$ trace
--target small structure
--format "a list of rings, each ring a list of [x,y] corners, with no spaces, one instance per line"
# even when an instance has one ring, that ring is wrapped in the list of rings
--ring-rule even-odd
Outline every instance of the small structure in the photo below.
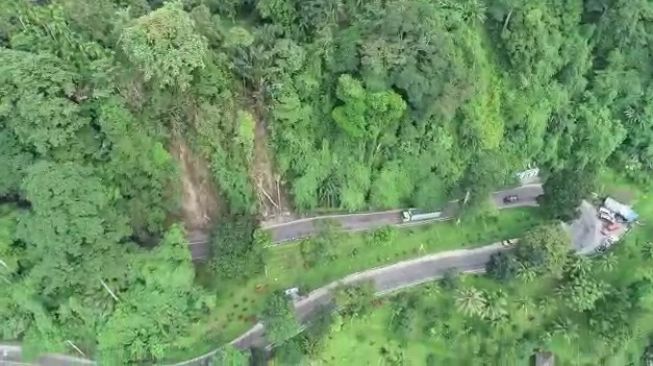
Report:
[[[284,294],[287,296],[293,301],[296,301],[300,299],[299,290],[298,286],[293,288],[285,289]]]
[[[539,168],[529,168],[529,169],[516,173],[516,175],[522,185],[524,185],[536,182],[539,178]]]
[[[608,210],[621,217],[625,222],[630,223],[635,222],[638,218],[638,214],[629,206],[621,203],[610,197],[607,197],[604,201],[603,206]]]
[[[555,364],[555,356],[553,353],[549,352],[537,352],[535,355],[535,366],[554,366]]]

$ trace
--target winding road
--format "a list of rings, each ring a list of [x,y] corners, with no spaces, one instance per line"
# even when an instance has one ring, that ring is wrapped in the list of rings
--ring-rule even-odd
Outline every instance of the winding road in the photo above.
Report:
[[[439,278],[450,269],[460,272],[482,272],[486,263],[493,254],[507,249],[499,244],[494,244],[474,249],[454,250],[425,256],[352,274],[313,291],[294,304],[298,320],[305,322],[321,307],[332,302],[331,290],[341,284],[349,285],[369,281],[373,283],[379,295],[399,290]],[[401,209],[381,212],[359,214],[326,216],[303,219],[283,224],[265,227],[271,234],[275,243],[280,244],[292,239],[309,236],[319,231],[321,221],[333,221],[338,223],[342,230],[351,231],[361,231],[388,225],[404,226],[401,220]],[[86,359],[57,354],[46,354],[31,364],[21,362],[21,347],[17,345],[0,345],[0,366],[19,365],[66,366],[97,365],[94,361]],[[535,184],[492,193],[492,199],[499,209],[514,207],[537,206],[536,198],[543,193],[541,185]],[[230,343],[239,348],[245,349],[266,344],[264,326],[259,323]],[[192,238],[190,243],[193,259],[207,258],[208,252],[208,237],[198,239]],[[169,366],[204,366],[217,350],[196,358]],[[519,195],[519,201],[511,204],[504,203],[503,198],[509,195]],[[454,218],[455,212],[448,207],[443,210],[446,214],[440,220]],[[453,201],[450,206],[457,206],[457,202]]]
[[[297,318],[301,322],[306,322],[317,311],[323,306],[330,304],[332,298],[331,291],[341,285],[350,285],[372,281],[378,295],[382,295],[431,281],[440,278],[449,271],[454,270],[458,272],[484,272],[486,263],[492,255],[509,248],[507,248],[498,243],[474,249],[454,250],[430,255],[352,274],[331,283],[312,292],[294,304]],[[253,347],[261,347],[266,345],[264,326],[260,323],[230,343],[238,348],[245,349]]]
[[[403,223],[401,215],[403,209],[364,213],[332,215],[304,218],[284,223],[266,226],[261,228],[269,232],[275,245],[280,245],[286,242],[311,236],[319,232],[321,227],[328,223],[336,225],[340,230],[350,232],[364,231],[390,225],[400,227],[405,227],[431,223],[435,221],[442,221],[454,218],[458,211],[459,201],[452,201],[442,209],[443,215],[440,219],[408,223]],[[536,198],[544,193],[541,184],[531,184],[492,193],[491,199],[499,209],[535,206],[537,205]],[[210,252],[208,235],[200,233],[191,233],[189,241],[193,260],[201,260],[207,258]],[[512,203],[504,203],[504,197],[515,195],[519,197],[519,201]]]
[[[378,295],[382,295],[410,287],[440,278],[447,272],[451,270],[470,273],[483,272],[486,263],[492,255],[507,248],[497,243],[479,248],[449,251],[425,256],[352,274],[331,283],[312,292],[294,304],[297,318],[301,323],[309,320],[313,314],[323,306],[330,304],[332,298],[331,291],[340,285],[349,285],[371,281],[374,285]],[[265,338],[265,330],[262,323],[258,323],[245,333],[230,343],[235,346],[242,349],[248,349],[252,347],[263,347],[267,345]],[[37,360],[35,365],[52,366],[61,366],[96,365],[94,361],[63,355],[49,354],[43,356]],[[20,347],[15,345],[0,346],[0,365],[29,365],[20,361]],[[167,366],[204,366],[216,351],[214,351],[194,359]],[[3,350],[8,353],[3,359]]]

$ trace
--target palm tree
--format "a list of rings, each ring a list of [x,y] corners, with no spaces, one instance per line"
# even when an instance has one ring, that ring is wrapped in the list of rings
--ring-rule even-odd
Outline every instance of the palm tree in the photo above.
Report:
[[[553,302],[550,298],[545,296],[545,297],[540,298],[537,304],[537,308],[540,313],[544,314],[548,314],[552,309]]]
[[[642,253],[645,258],[649,260],[652,260],[653,258],[653,242],[648,242],[644,244],[642,248]]]
[[[456,304],[459,310],[464,314],[471,316],[478,316],[483,314],[487,305],[487,301],[484,293],[476,288],[471,287],[466,289],[462,289],[457,292],[456,300]]]
[[[530,267],[523,264],[520,264],[520,266],[517,272],[517,277],[524,281],[525,282],[529,283],[533,281],[537,276],[537,274],[534,269]]]
[[[569,318],[559,318],[554,322],[552,332],[556,335],[560,335],[564,338],[567,343],[570,343],[578,337],[578,325],[570,320]]]
[[[617,257],[611,253],[602,256],[598,263],[601,270],[607,272],[611,272],[616,267],[617,263]]]
[[[581,277],[587,275],[591,270],[591,264],[589,260],[585,257],[575,255],[570,258],[568,264],[568,270],[567,272],[572,274],[576,277]]]
[[[527,296],[520,296],[516,301],[516,305],[518,310],[522,311],[524,314],[527,318],[530,311],[533,306],[533,301]]]
[[[502,290],[498,290],[490,295],[492,296],[487,296],[487,303],[483,316],[491,320],[499,320],[504,318],[508,315],[507,306],[507,299],[505,294]]]
[[[473,23],[482,23],[486,20],[487,14],[486,16],[487,9],[486,5],[482,1],[476,0],[470,0],[461,4],[461,9],[466,19],[467,20]]]

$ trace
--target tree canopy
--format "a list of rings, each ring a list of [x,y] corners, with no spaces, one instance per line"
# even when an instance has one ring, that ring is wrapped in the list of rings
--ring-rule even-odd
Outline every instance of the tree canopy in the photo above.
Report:
[[[653,4],[644,0],[382,0],[359,1],[337,0],[14,0],[0,6],[0,288],[0,333],[4,339],[24,342],[26,353],[83,351],[113,364],[152,363],[191,349],[213,331],[219,339],[234,330],[219,322],[205,322],[214,307],[227,307],[231,295],[267,273],[265,245],[270,240],[255,229],[258,220],[268,220],[265,205],[275,206],[277,216],[414,207],[437,210],[455,198],[468,197],[467,208],[483,208],[491,192],[516,183],[515,173],[532,166],[541,168],[545,194],[540,204],[550,218],[571,220],[579,203],[595,190],[598,176],[607,168],[643,184],[650,184],[653,168]],[[503,282],[555,273],[563,279],[556,287],[575,312],[603,312],[616,290],[569,268],[579,266],[568,258],[568,244],[557,223],[528,232],[514,252],[495,256],[487,270]],[[456,302],[464,313],[499,322],[505,318],[502,294],[461,289]],[[270,338],[281,341],[297,327],[285,297],[271,296],[263,316],[271,326]],[[308,269],[338,260],[331,250],[336,238],[322,237],[303,242],[297,249]],[[348,317],[367,312],[373,290],[363,287],[339,291],[337,298]],[[188,238],[209,236],[212,255],[208,266],[192,266]],[[224,315],[249,325],[261,306],[249,304]],[[412,315],[399,304],[397,329],[407,330]],[[213,205],[209,215],[188,202]],[[295,344],[285,350],[289,361],[297,355]],[[614,332],[625,333],[615,319]],[[612,331],[595,324],[598,333]],[[260,285],[255,291],[275,291]]]

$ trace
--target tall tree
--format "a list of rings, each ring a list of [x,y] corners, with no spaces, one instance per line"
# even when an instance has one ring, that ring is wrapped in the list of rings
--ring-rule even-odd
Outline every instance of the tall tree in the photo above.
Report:
[[[459,290],[456,295],[456,306],[463,314],[471,316],[480,316],[484,313],[487,306],[487,300],[484,293],[482,291],[472,287]]]
[[[295,313],[293,304],[283,291],[279,290],[272,293],[266,299],[262,315],[262,319],[266,329],[266,336],[269,341],[273,343],[280,343],[285,341],[296,334],[299,329],[299,325],[295,317]]]
[[[121,42],[123,50],[131,62],[135,64],[142,72],[145,80],[153,79],[161,87],[174,87],[183,90],[188,88],[192,79],[193,70],[204,67],[204,62],[207,52],[207,43],[204,37],[196,33],[194,21],[183,9],[181,2],[177,1],[170,1],[160,8],[135,20],[134,24],[124,29],[121,38]]]
[[[550,217],[567,221],[573,220],[577,217],[579,208],[583,199],[586,199],[594,189],[596,184],[596,172],[593,168],[585,169],[571,167],[554,172],[547,178],[543,186],[544,194],[540,199],[540,203],[545,211]]]
[[[24,146],[32,147],[41,155],[55,148],[63,148],[74,136],[76,132],[89,123],[90,119],[83,110],[75,97],[78,76],[56,57],[45,54],[36,54],[20,51],[0,48],[0,117]]]
[[[213,306],[214,299],[193,285],[194,271],[184,231],[180,226],[175,225],[170,228],[160,244],[150,253],[143,253],[135,264],[138,269],[138,277],[133,283],[116,294],[118,298],[115,311],[100,329],[98,339],[98,349],[102,361],[113,364],[162,359],[168,352],[186,347],[185,341],[191,325],[199,319],[203,312]]]
[[[559,273],[566,262],[568,253],[571,249],[570,238],[559,223],[542,224],[528,232],[520,239],[516,249],[516,256],[523,265],[543,273]]]

